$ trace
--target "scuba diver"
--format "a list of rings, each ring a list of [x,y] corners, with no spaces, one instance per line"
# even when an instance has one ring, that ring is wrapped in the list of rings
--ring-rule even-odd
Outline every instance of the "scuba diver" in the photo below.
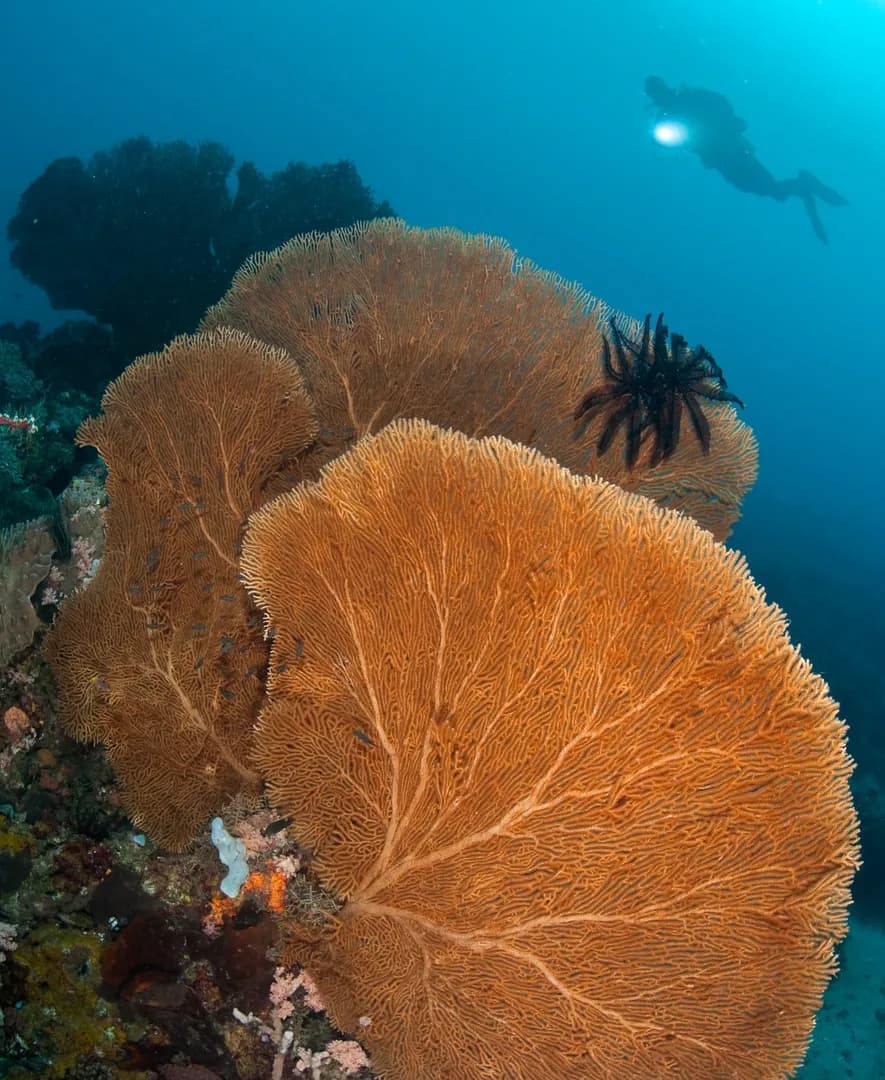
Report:
[[[645,90],[658,114],[654,137],[667,145],[683,145],[697,155],[705,167],[714,169],[739,190],[773,198],[781,202],[794,195],[801,199],[817,237],[827,245],[828,239],[817,211],[816,197],[833,206],[847,205],[847,200],[807,171],[801,170],[795,179],[777,180],[757,158],[753,147],[744,134],[747,123],[736,115],[731,105],[723,95],[704,89],[686,87],[670,88],[658,76],[649,76],[645,82]]]

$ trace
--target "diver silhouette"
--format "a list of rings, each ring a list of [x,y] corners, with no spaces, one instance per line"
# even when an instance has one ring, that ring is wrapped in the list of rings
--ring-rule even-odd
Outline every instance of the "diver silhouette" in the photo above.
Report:
[[[714,169],[739,190],[773,198],[781,202],[793,196],[801,199],[815,233],[825,245],[829,241],[817,211],[816,198],[834,206],[846,206],[848,201],[804,169],[793,179],[777,180],[757,158],[753,146],[745,136],[746,122],[736,115],[730,103],[723,95],[704,89],[687,87],[671,88],[658,76],[649,76],[645,82],[645,90],[658,112],[658,122],[670,121],[684,128],[683,145],[697,155],[706,168]]]

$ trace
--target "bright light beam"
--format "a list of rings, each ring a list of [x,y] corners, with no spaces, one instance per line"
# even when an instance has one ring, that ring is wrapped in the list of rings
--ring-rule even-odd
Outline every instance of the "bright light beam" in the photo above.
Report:
[[[652,131],[653,137],[659,144],[670,147],[683,145],[689,139],[689,133],[685,124],[677,120],[668,119],[657,122]]]

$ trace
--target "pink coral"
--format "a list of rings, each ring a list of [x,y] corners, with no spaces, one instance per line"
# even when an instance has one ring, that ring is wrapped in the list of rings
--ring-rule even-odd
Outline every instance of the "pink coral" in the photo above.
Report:
[[[290,1016],[294,1010],[294,1004],[291,1000],[291,997],[300,985],[299,976],[292,972],[287,973],[286,969],[282,967],[277,967],[269,993],[271,1005],[271,1021],[275,1026]]]
[[[58,604],[63,597],[63,587],[64,585],[62,572],[57,565],[53,565],[47,576],[40,599],[43,605],[48,606],[54,606]]]
[[[311,977],[306,971],[302,970],[297,977],[299,986],[303,988],[305,992],[304,1002],[308,1009],[315,1011],[325,1011],[326,1007],[322,999],[317,985]]]
[[[327,1049],[330,1056],[342,1069],[348,1075],[356,1072],[362,1068],[370,1066],[370,1061],[363,1048],[354,1040],[334,1040],[328,1044]]]
[[[96,554],[96,548],[94,542],[88,537],[79,537],[72,542],[71,551],[75,566],[78,580],[81,584],[88,581],[94,575]]]

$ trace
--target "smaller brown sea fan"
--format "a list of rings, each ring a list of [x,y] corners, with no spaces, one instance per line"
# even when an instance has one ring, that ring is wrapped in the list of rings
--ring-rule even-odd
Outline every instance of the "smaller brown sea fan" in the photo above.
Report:
[[[231,329],[177,339],[161,353],[144,356],[132,364],[104,393],[102,415],[85,422],[77,436],[82,445],[96,445],[107,466],[109,503],[105,552],[93,583],[64,606],[47,640],[46,651],[59,685],[61,721],[77,739],[105,743],[133,820],[160,843],[172,847],[186,846],[200,825],[235,793],[259,782],[249,759],[253,724],[262,698],[266,651],[257,615],[239,581],[238,558],[245,519],[264,499],[264,492],[287,457],[300,453],[314,435],[315,424],[299,371],[286,354]]]

